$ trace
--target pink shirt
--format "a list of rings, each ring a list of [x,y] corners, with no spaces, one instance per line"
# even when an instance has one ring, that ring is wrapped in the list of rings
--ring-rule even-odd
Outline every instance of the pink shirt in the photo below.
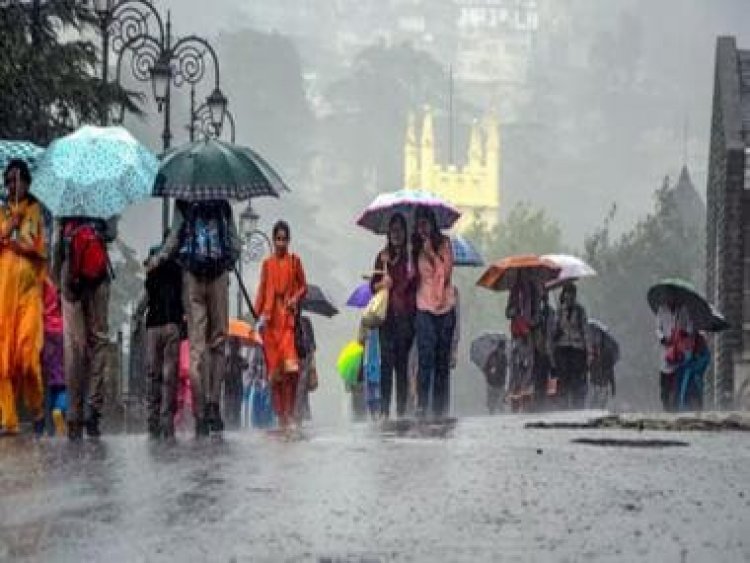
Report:
[[[431,263],[423,251],[420,255],[418,261],[419,283],[417,291],[417,309],[437,315],[447,314],[455,307],[455,295],[452,282],[453,256],[450,240],[446,239]]]

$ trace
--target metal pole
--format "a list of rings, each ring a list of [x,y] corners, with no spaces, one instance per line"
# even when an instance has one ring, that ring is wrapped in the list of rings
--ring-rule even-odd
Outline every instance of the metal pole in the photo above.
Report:
[[[103,126],[108,125],[107,88],[108,80],[109,45],[109,35],[108,31],[109,23],[109,14],[101,17],[102,53],[102,89],[100,103],[100,121]]]
[[[195,104],[195,85],[191,83],[190,102],[190,107],[189,136],[189,140],[191,143],[194,142],[195,126],[196,117]]]
[[[171,145],[171,124],[170,120],[171,100],[171,76],[167,83],[166,93],[163,110],[164,114],[164,127],[162,136],[163,142],[163,152],[165,155]],[[162,201],[162,234],[168,230],[170,222],[169,218],[170,204],[169,199],[165,197]],[[167,16],[166,33],[166,47],[165,52],[170,53],[171,47],[171,14],[168,10]]]
[[[237,293],[236,297],[237,301],[237,318],[242,320],[242,302],[243,296],[240,282],[238,279],[237,286]],[[243,246],[240,252],[240,258],[238,268],[238,275],[241,280],[243,273],[243,255],[245,251],[243,242]]]

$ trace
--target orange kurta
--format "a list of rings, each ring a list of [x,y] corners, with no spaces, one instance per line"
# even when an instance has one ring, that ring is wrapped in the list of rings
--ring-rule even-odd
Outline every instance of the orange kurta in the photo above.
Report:
[[[16,432],[18,427],[16,402],[22,395],[29,411],[35,419],[42,416],[43,390],[41,372],[41,352],[43,344],[43,283],[45,268],[43,260],[45,256],[43,219],[39,204],[26,200],[0,208],[0,328],[0,415],[0,424],[9,432]],[[14,217],[19,217],[19,227],[14,235],[11,223]],[[22,254],[13,245],[12,240],[25,249]]]
[[[305,274],[300,260],[296,255],[287,254],[282,257],[274,255],[265,259],[262,265],[261,276],[255,304],[256,313],[266,320],[266,329],[263,335],[263,339],[269,377],[273,379],[282,374],[299,372],[299,365],[294,338],[295,314],[286,307],[287,300],[294,299],[301,302],[307,291]]]

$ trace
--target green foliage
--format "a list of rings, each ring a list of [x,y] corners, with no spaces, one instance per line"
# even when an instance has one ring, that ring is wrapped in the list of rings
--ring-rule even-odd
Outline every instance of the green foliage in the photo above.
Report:
[[[65,117],[66,113],[79,123],[98,122],[100,113],[109,101],[116,99],[124,100],[130,109],[135,109],[130,94],[112,84],[104,88],[97,76],[98,60],[96,50],[91,40],[82,39],[84,32],[91,30],[95,20],[91,5],[73,0],[39,1],[10,0],[0,6],[0,82],[3,86],[0,90],[0,138],[13,139],[27,139],[44,146],[56,137],[69,132]]]
[[[247,29],[219,35],[215,42],[221,65],[222,88],[230,94],[230,107],[235,117],[237,125],[237,143],[251,145],[286,173],[287,178],[304,160],[305,151],[309,150],[310,140],[314,125],[313,116],[306,95],[301,59],[295,45],[289,38],[275,32],[269,33]],[[235,99],[231,97],[232,92],[241,92],[243,97]]]

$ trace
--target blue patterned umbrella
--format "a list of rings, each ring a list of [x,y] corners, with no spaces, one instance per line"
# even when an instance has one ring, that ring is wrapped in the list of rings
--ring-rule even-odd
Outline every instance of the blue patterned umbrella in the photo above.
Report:
[[[0,174],[4,171],[10,161],[14,159],[19,159],[23,160],[28,164],[30,169],[33,171],[37,160],[44,151],[44,149],[28,141],[0,140]],[[4,185],[0,185],[0,200],[4,200],[6,196]]]
[[[470,241],[461,235],[453,235],[451,238],[455,266],[478,267],[484,266],[485,263],[478,251]]]
[[[20,159],[26,161],[30,168],[33,169],[38,159],[44,151],[44,149],[28,141],[0,140],[0,170],[4,170],[11,159]]]
[[[49,209],[55,217],[84,217],[108,219],[121,213],[126,207],[150,196],[152,191],[159,166],[156,156],[139,142],[124,128],[85,126],[75,132],[53,142],[38,161],[37,169],[32,179],[31,193]]]

